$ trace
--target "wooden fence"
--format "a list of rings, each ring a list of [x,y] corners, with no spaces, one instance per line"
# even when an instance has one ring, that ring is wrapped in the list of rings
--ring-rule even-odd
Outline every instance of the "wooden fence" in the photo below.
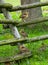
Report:
[[[28,42],[36,42],[36,41],[45,40],[48,39],[48,34],[47,35],[42,35],[42,36],[33,37],[33,38],[24,38],[22,39],[20,35],[18,30],[17,27],[20,27],[20,26],[26,26],[26,25],[30,25],[30,24],[37,24],[37,23],[48,22],[48,17],[40,17],[40,18],[33,19],[32,21],[29,22],[22,22],[22,23],[21,22],[20,23],[18,21],[12,19],[11,15],[8,13],[13,11],[19,11],[19,10],[31,9],[31,8],[36,8],[36,7],[47,6],[48,5],[48,1],[47,2],[37,2],[37,3],[33,3],[33,4],[26,4],[26,5],[22,5],[22,6],[16,6],[15,7],[8,3],[4,3],[4,0],[0,0],[0,13],[3,13],[6,19],[3,20],[3,19],[0,19],[0,24],[11,24],[9,26],[15,38],[14,39],[4,40],[3,41],[0,41],[0,46],[3,46],[3,45],[9,45],[10,44],[11,45],[11,44],[15,44],[15,45],[21,46],[21,44],[23,44],[27,42],[28,43]],[[19,60],[26,57],[29,57],[33,54],[30,51],[29,52],[23,53],[22,54],[19,54],[13,57],[9,57],[7,58],[7,57],[6,58],[0,58],[0,63],[5,63],[5,65],[7,65],[7,64],[10,65],[10,62],[16,61],[15,60]],[[16,24],[16,26],[14,24]],[[18,38],[16,39],[16,38]],[[23,42],[23,43],[22,43]]]

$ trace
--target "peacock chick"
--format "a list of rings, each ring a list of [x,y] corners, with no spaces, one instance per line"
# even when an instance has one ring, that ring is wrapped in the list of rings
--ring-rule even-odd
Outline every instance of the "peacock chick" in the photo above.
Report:
[[[29,15],[28,12],[23,12],[25,13],[21,14],[20,18],[22,18],[24,20],[29,17],[27,16]]]
[[[28,37],[27,33],[23,30],[25,29],[21,29],[20,32],[20,33],[24,38]]]
[[[20,51],[20,53],[29,52],[29,51],[24,45],[20,45],[19,47]]]

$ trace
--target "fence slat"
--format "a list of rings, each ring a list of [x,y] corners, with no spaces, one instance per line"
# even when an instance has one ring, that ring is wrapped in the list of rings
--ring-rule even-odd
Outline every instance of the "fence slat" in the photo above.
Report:
[[[14,7],[8,11],[12,11],[23,10],[33,8],[44,6],[48,6],[48,1],[44,2],[40,2],[29,4],[16,7]]]
[[[19,24],[19,21],[6,19],[4,20],[0,19],[0,24],[14,24],[18,27],[23,26],[34,24],[36,24],[44,22],[48,22],[48,17],[40,17],[38,18],[32,19],[32,21],[30,22],[20,22]]]
[[[48,6],[48,1],[44,2],[39,2],[30,4],[18,6],[13,7],[10,9],[7,10],[11,11],[15,11],[28,9],[39,7],[44,6]],[[1,10],[0,12],[2,12]]]
[[[0,24],[18,24],[19,22],[15,20],[5,19],[0,19]]]
[[[2,3],[4,4],[0,4],[0,8],[5,8],[9,9],[12,8],[12,5],[8,3]]]
[[[32,19],[32,21],[30,22],[23,22],[16,25],[17,27],[28,26],[26,25],[36,24],[44,22],[48,22],[48,17],[40,17],[38,18]]]
[[[19,43],[24,44],[25,44],[26,41],[27,43],[30,42],[34,42],[42,40],[44,40],[48,39],[48,35],[41,35],[43,36],[39,36],[31,38],[19,39],[16,40],[16,38],[7,40],[0,41],[0,46],[4,45],[15,44],[17,45],[17,43],[21,42]],[[22,43],[23,42],[25,43]]]
[[[11,62],[17,60],[23,59],[24,58],[29,57],[33,54],[31,52],[27,52],[25,53],[19,54],[13,57],[4,58],[0,59],[0,63]]]

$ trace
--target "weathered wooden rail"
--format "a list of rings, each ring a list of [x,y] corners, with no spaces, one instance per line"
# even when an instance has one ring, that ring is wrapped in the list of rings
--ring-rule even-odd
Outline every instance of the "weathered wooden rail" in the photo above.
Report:
[[[29,38],[17,39],[15,38],[7,40],[0,41],[0,46],[13,44],[17,45],[17,43],[21,42],[21,44],[26,44],[27,41],[27,43],[30,42],[34,42],[42,40],[44,40],[48,39],[48,35],[41,35],[43,36],[32,37],[34,38]],[[25,43],[22,43],[23,42]]]
[[[44,6],[48,6],[48,1],[46,2],[39,2],[31,4],[24,5],[20,6],[16,6],[14,7],[10,4],[8,9],[8,5],[5,3],[6,4],[2,4],[2,6],[0,7],[5,8],[9,11],[15,11],[28,9],[39,7]],[[4,5],[4,6],[3,7],[3,5]]]
[[[20,22],[19,24],[19,21],[6,19],[2,20],[4,19],[0,19],[0,24],[14,24],[18,27],[23,26],[34,24],[36,24],[44,22],[48,22],[48,16],[46,17],[41,17],[33,19],[32,20],[31,22]]]
[[[0,4],[0,8],[10,8],[8,9],[12,8],[12,5],[8,3],[2,3],[4,4]]]
[[[30,38],[25,38],[21,39],[21,37],[17,29],[17,27],[24,26],[32,24],[35,24],[44,22],[48,22],[48,17],[42,17],[34,19],[30,22],[24,22],[20,23],[22,22],[19,23],[18,21],[14,20],[12,20],[12,18],[10,14],[9,13],[9,12],[21,10],[29,9],[43,6],[48,6],[48,1],[46,2],[39,2],[31,4],[24,5],[20,6],[15,6],[15,7],[8,3],[4,3],[4,1],[2,0],[0,0],[0,13],[3,13],[6,18],[5,20],[1,19],[0,20],[0,24],[11,24],[9,26],[15,38],[11,40],[10,38],[10,40],[6,40],[0,41],[0,46],[7,45],[11,44],[9,45],[14,44],[20,46],[22,44],[25,44],[27,41],[27,43],[30,42],[34,42],[42,40],[44,40],[48,39],[48,35],[44,35],[36,37]],[[19,60],[23,58],[29,57],[33,54],[31,52],[27,52],[25,53],[19,54],[15,56],[12,57],[0,58],[0,63],[5,63],[5,65],[7,65],[6,62],[8,62],[9,64],[10,65],[10,61],[11,62],[16,61],[14,60]],[[16,23],[16,27],[15,25]],[[16,40],[16,38],[17,38],[17,39]],[[23,42],[24,42],[24,43],[23,43]]]
[[[0,59],[0,63],[11,62],[16,61],[14,60],[18,60],[28,57],[29,57],[33,54],[30,52],[25,52],[27,53],[17,54],[17,55],[12,57],[8,57]]]

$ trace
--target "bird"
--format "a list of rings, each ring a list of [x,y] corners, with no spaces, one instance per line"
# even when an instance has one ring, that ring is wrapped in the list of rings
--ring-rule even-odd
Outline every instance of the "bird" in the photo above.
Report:
[[[20,15],[20,19],[21,17],[24,21],[27,17],[28,18],[29,13],[28,12],[24,12],[24,13]]]
[[[8,29],[9,27],[9,25],[7,24],[3,24],[3,29]]]
[[[28,37],[27,33],[23,30],[25,29],[21,29],[20,32],[20,33],[24,38]]]
[[[29,52],[29,51],[24,45],[20,45],[19,47],[20,51],[20,53]]]

